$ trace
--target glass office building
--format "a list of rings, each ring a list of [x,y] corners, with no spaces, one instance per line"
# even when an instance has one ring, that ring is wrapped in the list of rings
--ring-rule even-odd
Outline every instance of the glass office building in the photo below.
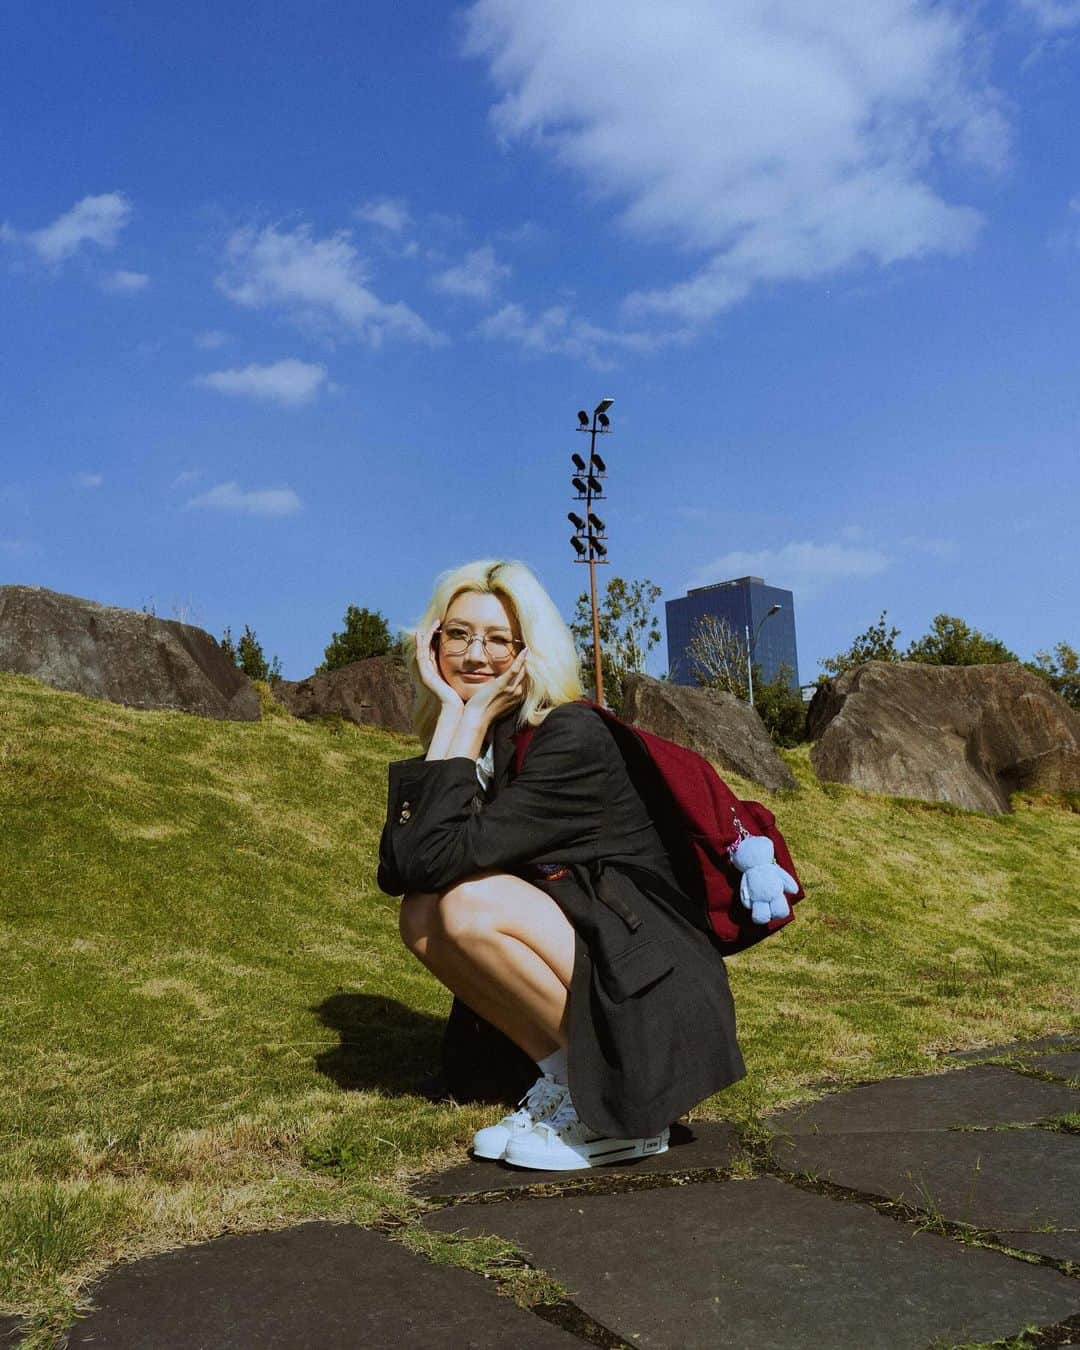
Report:
[[[709,615],[725,620],[744,644],[748,630],[751,637],[758,633],[753,655],[765,683],[775,679],[783,663],[790,668],[792,688],[798,689],[799,682],[793,595],[791,591],[767,585],[762,578],[747,576],[690,590],[685,597],[665,602],[669,676],[675,683],[695,685],[687,649],[702,618]],[[781,605],[779,612],[765,619],[772,605]]]

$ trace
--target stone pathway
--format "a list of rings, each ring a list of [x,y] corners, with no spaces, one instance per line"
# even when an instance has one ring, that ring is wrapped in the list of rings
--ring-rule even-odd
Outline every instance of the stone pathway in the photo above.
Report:
[[[731,1127],[705,1123],[675,1127],[668,1154],[585,1173],[524,1173],[499,1164],[468,1162],[417,1187],[436,1206],[424,1221],[434,1232],[501,1235],[569,1290],[566,1303],[524,1312],[473,1273],[427,1262],[374,1231],[322,1224],[222,1240],[116,1268],[93,1291],[95,1310],[72,1330],[67,1344],[99,1350],[334,1350],[338,1347],[513,1347],[525,1350],[578,1346],[790,1350],[922,1350],[1014,1337],[1034,1325],[1030,1346],[1080,1345],[1080,1136],[1061,1127],[1059,1117],[1080,1111],[1080,1042],[1061,1039],[959,1055],[955,1072],[863,1085],[771,1118],[772,1145],[731,1175],[741,1148]],[[18,1342],[14,1326],[0,1321],[0,1344]],[[1008,1064],[979,1064],[998,1052]]]

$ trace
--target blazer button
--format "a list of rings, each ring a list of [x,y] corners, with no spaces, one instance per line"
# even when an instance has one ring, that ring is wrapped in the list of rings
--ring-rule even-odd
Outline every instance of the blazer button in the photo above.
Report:
[[[402,810],[399,816],[399,823],[403,824],[411,818],[411,811],[407,808]]]

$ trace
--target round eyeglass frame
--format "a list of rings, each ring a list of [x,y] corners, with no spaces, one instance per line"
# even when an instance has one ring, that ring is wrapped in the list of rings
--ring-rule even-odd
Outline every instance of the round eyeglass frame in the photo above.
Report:
[[[498,657],[491,654],[488,650],[487,639],[482,633],[472,633],[464,645],[455,650],[448,645],[440,625],[435,634],[439,641],[440,649],[448,656],[464,656],[475,642],[479,640],[485,657],[494,663],[511,660],[524,645],[523,641],[512,638],[504,641],[508,643],[510,650],[506,656]]]

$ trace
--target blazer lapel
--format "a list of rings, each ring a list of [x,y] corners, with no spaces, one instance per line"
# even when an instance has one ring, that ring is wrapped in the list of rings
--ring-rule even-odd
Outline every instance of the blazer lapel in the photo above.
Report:
[[[516,712],[512,711],[501,718],[495,723],[493,730],[494,762],[494,774],[491,790],[494,795],[511,780],[515,748],[514,734],[515,730]]]

